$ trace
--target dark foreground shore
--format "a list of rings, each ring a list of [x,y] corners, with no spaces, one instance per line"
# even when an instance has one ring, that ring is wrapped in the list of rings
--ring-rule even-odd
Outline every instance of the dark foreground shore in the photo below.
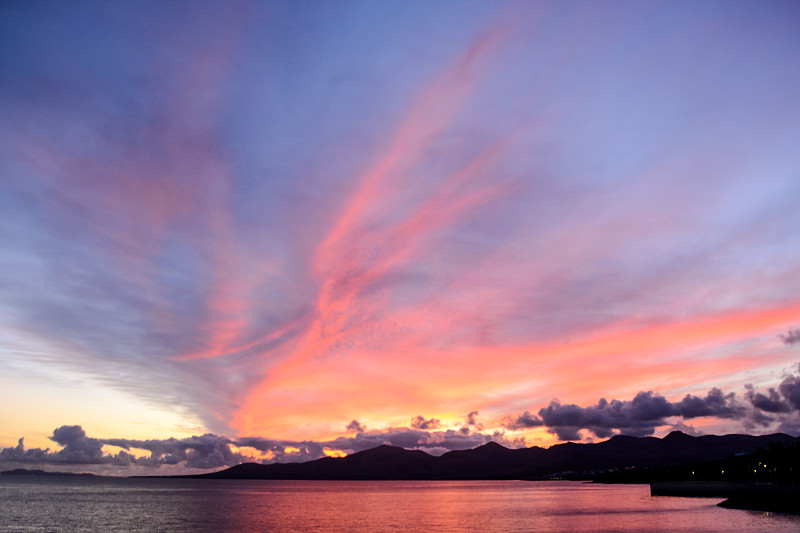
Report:
[[[651,496],[709,497],[727,498],[717,505],[724,508],[795,514],[800,514],[800,486],[751,485],[726,483],[702,482],[666,482],[662,483],[651,483]]]

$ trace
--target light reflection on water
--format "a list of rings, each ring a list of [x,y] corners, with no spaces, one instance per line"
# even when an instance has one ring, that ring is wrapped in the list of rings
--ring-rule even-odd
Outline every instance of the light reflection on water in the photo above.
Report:
[[[720,500],[658,497],[650,497],[647,485],[596,485],[573,482],[476,481],[456,482],[385,481],[381,482],[313,481],[245,481],[229,480],[33,478],[2,475],[0,482],[0,532],[62,531],[153,532],[332,532],[344,531],[413,532],[501,531],[508,532],[637,532],[641,531],[772,532],[800,530],[800,517],[722,509],[714,505]]]

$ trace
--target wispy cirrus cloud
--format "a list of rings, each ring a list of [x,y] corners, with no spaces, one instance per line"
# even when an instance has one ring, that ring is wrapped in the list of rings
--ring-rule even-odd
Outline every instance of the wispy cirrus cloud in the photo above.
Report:
[[[24,374],[68,368],[142,402],[195,417],[213,434],[269,435],[298,442],[333,442],[355,416],[365,435],[405,426],[414,412],[413,430],[471,435],[478,430],[463,417],[475,410],[486,429],[512,413],[520,428],[569,427],[567,414],[599,430],[646,431],[661,418],[629,423],[633,400],[596,404],[597,397],[634,398],[657,405],[662,394],[672,407],[687,395],[710,402],[707,391],[764,382],[795,358],[798,303],[797,178],[797,40],[783,3],[757,9],[750,5],[669,6],[669,24],[651,8],[632,4],[577,12],[558,4],[473,5],[455,10],[450,4],[369,5],[357,10],[333,3],[310,11],[291,5],[188,8],[179,1],[168,6],[124,7],[3,6],[0,29],[8,44],[0,50],[0,245],[0,329],[3,357]],[[791,402],[778,386],[737,401],[779,424]]]

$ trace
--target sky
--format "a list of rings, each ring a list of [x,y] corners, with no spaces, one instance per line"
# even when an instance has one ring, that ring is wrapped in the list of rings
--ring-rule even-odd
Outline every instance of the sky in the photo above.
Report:
[[[294,461],[347,454],[385,443],[439,453],[495,441],[510,447],[601,441],[616,434],[662,436],[675,429],[692,434],[800,432],[800,32],[800,3],[775,1],[626,2],[444,1],[125,2],[1,2],[0,20],[0,405],[0,466],[126,473],[214,470],[244,461]]]

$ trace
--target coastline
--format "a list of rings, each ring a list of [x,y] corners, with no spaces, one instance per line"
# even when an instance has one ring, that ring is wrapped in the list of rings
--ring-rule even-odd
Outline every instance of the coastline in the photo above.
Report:
[[[726,498],[717,505],[724,508],[800,515],[800,486],[760,485],[712,482],[662,482],[650,484],[651,496],[682,497],[713,498]]]

